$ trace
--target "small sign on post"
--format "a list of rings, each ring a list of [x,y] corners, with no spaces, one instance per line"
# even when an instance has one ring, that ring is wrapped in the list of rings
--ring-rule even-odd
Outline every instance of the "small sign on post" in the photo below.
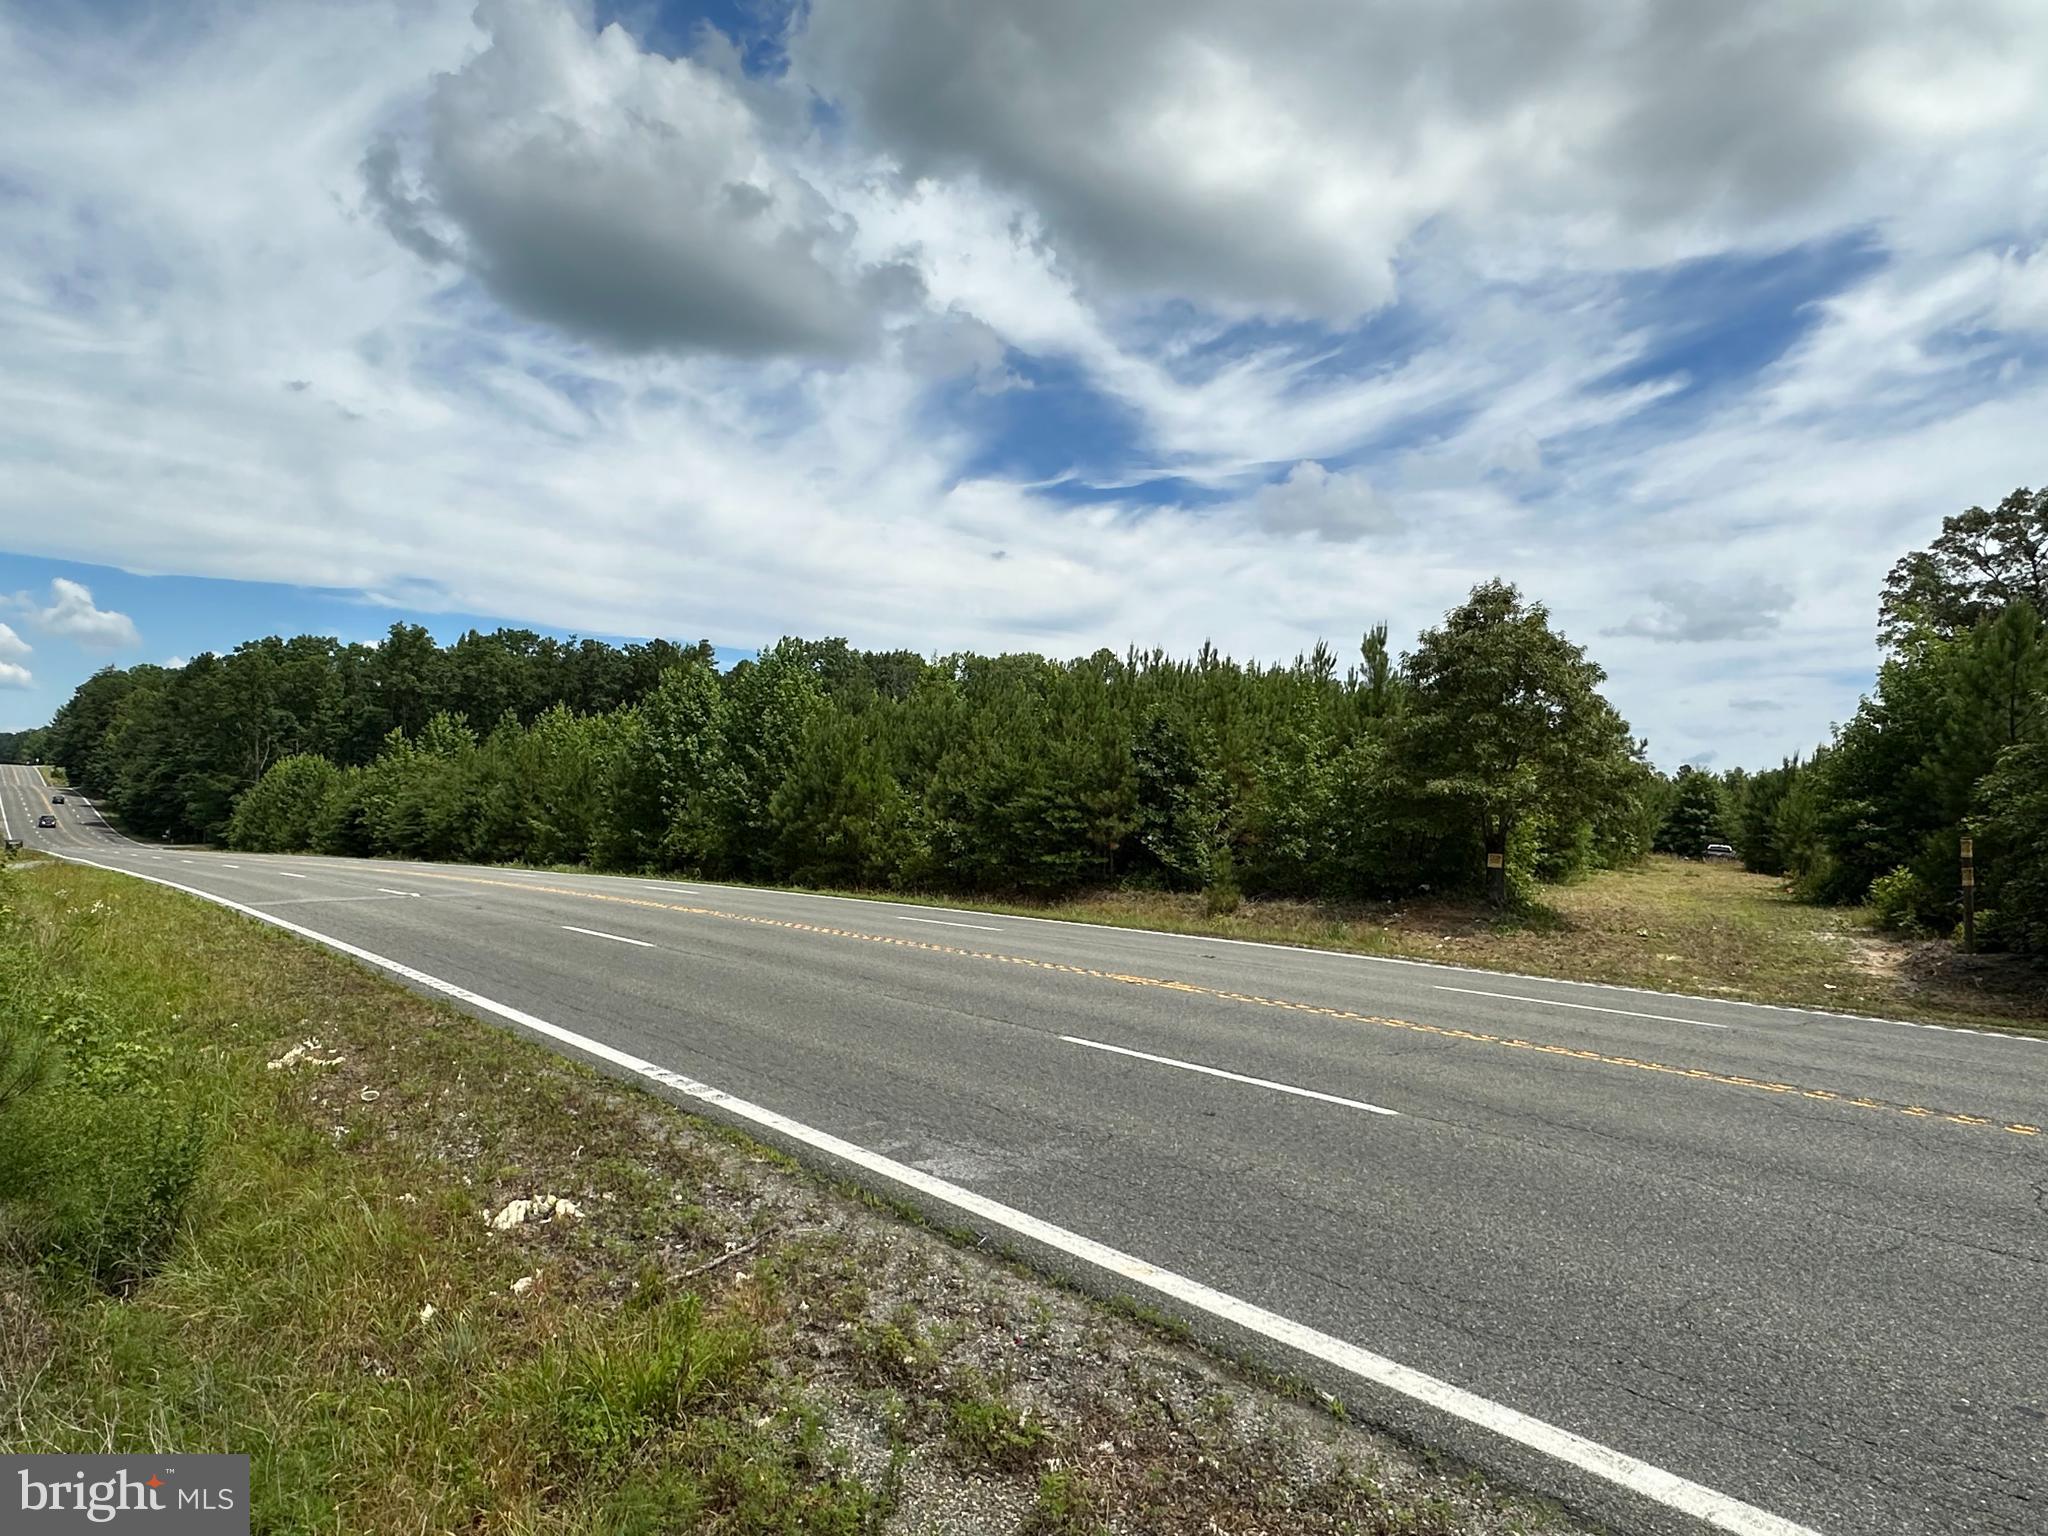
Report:
[[[1975,892],[1974,839],[1968,835],[1960,838],[1960,873],[1963,909],[1963,946],[1965,954],[1974,954],[1974,896]]]

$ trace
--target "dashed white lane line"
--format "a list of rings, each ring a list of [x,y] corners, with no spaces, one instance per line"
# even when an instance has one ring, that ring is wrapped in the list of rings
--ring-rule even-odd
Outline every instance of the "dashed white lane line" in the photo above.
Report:
[[[289,906],[336,904],[375,903],[403,898],[404,893],[388,893],[348,896],[310,897],[281,899],[250,904],[255,907],[266,909]],[[153,879],[158,877],[138,874],[138,878]],[[214,897],[209,899],[221,900],[225,898]]]
[[[390,896],[401,897],[420,898],[420,893],[412,891],[406,891],[380,887],[375,889],[382,894]]]
[[[958,928],[975,929],[980,931],[999,932],[1004,931],[999,927],[995,926],[934,919],[911,917],[898,917],[900,921]]]
[[[563,930],[588,936],[637,947],[651,948],[658,947],[650,942],[597,930],[593,930],[572,925],[560,925]]]
[[[1673,1022],[1707,1028],[1724,1029],[1733,1027],[1722,1023],[1565,1001],[1489,991],[1479,989],[1433,984],[1433,990],[1466,994],[1498,999],[1665,1022]]]
[[[1217,1289],[682,1074],[364,948],[198,888],[70,855],[61,855],[75,862],[178,890],[288,931],[668,1088],[679,1094],[1086,1264],[1104,1273],[1458,1418],[1735,1536],[1820,1536],[1805,1526]]]
[[[234,870],[239,870],[243,867],[238,864],[224,862],[218,867]]]
[[[1062,1035],[1060,1039],[1067,1043],[1258,1087],[1291,1095],[1357,1109],[1382,1116],[1399,1117],[1398,1111],[1366,1102],[1208,1066],[1078,1037]]]
[[[272,871],[281,877],[304,880],[308,878],[305,874],[282,870]]]

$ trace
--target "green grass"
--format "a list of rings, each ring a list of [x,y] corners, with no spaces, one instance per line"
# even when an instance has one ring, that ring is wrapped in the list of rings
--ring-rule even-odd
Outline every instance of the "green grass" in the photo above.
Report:
[[[58,787],[68,787],[68,778],[65,769],[52,765],[39,765],[38,770],[47,785]]]
[[[829,1472],[803,1433],[803,1393],[769,1371],[782,1301],[685,1291],[640,1305],[605,1304],[618,1281],[579,1230],[548,1234],[560,1251],[546,1258],[491,1231],[480,1210],[493,1201],[446,1165],[449,1121],[429,1111],[410,1136],[397,1118],[430,1105],[442,1084],[513,1085],[512,1102],[494,1106],[489,1091],[464,1093],[453,1117],[489,1166],[514,1150],[533,1165],[562,1164],[565,1133],[595,1146],[629,1127],[547,1113],[533,1101],[534,1048],[474,1027],[304,946],[95,872],[62,869],[7,881],[6,900],[27,913],[13,939],[41,954],[58,988],[93,994],[163,1055],[144,1058],[214,1116],[202,1185],[187,1214],[114,1286],[28,1242],[18,1200],[0,1254],[6,1314],[32,1313],[0,1367],[0,1415],[8,1451],[77,1451],[143,1443],[252,1452],[256,1527],[266,1531],[458,1529],[489,1508],[503,1528],[591,1532],[675,1527],[717,1514],[749,1532],[859,1531],[870,1521],[874,1494]],[[288,1037],[317,1035],[344,1054],[343,1063],[315,1074],[264,1069]],[[556,1070],[556,1110],[597,1110],[596,1083]],[[533,1269],[556,1276],[558,1305],[534,1306],[511,1295],[510,1282]],[[73,1123],[72,1151],[118,1148],[121,1136]],[[698,1167],[686,1156],[654,1176],[664,1199]],[[139,1102],[80,1085],[97,1101],[132,1110]]]
[[[1268,1423],[1235,1439],[1195,1409],[1162,1418],[1156,1405],[1186,1386],[1190,1357],[1146,1328],[858,1201],[775,1153],[371,974],[333,954],[192,899],[102,872],[50,861],[0,871],[0,1097],[9,1097],[7,1041],[51,1054],[0,1115],[0,1449],[12,1454],[146,1447],[250,1453],[254,1528],[266,1532],[712,1533],[716,1536],[894,1536],[907,1465],[966,1507],[999,1483],[1041,1531],[1072,1536],[1106,1527],[1246,1529],[1275,1489],[1315,1513],[1287,1529],[1485,1533],[1519,1528],[1524,1502],[1460,1488],[1357,1431],[1309,1427],[1397,1471],[1369,1493],[1319,1470]],[[512,1198],[544,1193],[573,1199],[584,1214],[498,1232],[486,1218]],[[197,1127],[200,1157],[181,1184],[175,1145],[142,1133],[153,1113],[169,1128]],[[1277,1414],[1297,1411],[1211,1363],[1209,1388]],[[146,1194],[109,1236],[98,1190]],[[307,1040],[319,1065],[268,1066]],[[1029,1410],[1008,1383],[1019,1366],[1033,1381]]]

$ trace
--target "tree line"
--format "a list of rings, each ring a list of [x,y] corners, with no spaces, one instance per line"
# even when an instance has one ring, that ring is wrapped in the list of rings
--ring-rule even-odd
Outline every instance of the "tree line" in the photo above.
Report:
[[[183,667],[107,669],[84,683],[47,728],[0,738],[0,759],[62,763],[141,835],[224,842],[246,849],[598,865],[794,883],[1049,895],[1104,883],[1361,900],[1478,887],[1494,855],[1510,889],[1630,861],[1649,848],[1695,856],[1718,841],[1814,902],[1873,902],[1887,923],[1947,933],[1959,918],[1958,840],[1975,839],[1982,941],[2048,953],[2048,490],[1947,517],[1936,540],[1896,562],[1879,601],[1882,662],[1872,691],[1815,751],[1763,770],[1657,772],[1600,691],[1604,674],[1512,585],[1486,582],[1397,659],[1379,625],[1346,667],[1326,645],[1280,666],[1107,650],[1064,662],[1033,655],[927,657],[790,638],[721,673],[708,644],[561,642],[525,630],[473,631],[444,648],[421,627],[399,624],[375,647],[310,636],[253,641]]]
[[[1895,563],[1879,600],[1879,632],[1884,654],[1873,690],[1816,751],[1760,772],[1679,770],[1655,844],[1676,851],[1696,851],[1702,841],[1726,840],[1738,847],[1748,868],[1789,878],[1799,893],[1817,902],[1873,902],[1883,920],[1896,927],[1948,933],[1961,917],[1960,840],[1972,837],[1978,877],[1978,936],[1989,944],[2021,951],[2048,952],[2048,574],[2048,493],[2021,488],[1988,511],[1978,506],[1945,519],[1937,539]]]
[[[1510,584],[1489,582],[1396,660],[1379,625],[1345,668],[1326,644],[1281,666],[1238,663],[1206,647],[1193,658],[1103,651],[1066,662],[1033,655],[923,657],[790,637],[721,673],[708,646],[560,644],[523,631],[472,632],[443,649],[421,628],[397,624],[377,647],[310,637],[258,640],[174,670],[144,666],[98,673],[56,715],[41,746],[140,835],[226,842],[237,848],[686,871],[710,878],[1045,896],[1118,881],[1209,893],[1226,904],[1243,891],[1346,899],[1478,887],[1495,854],[1507,888],[1638,858],[1656,826],[1661,781],[1600,689],[1605,674]]]

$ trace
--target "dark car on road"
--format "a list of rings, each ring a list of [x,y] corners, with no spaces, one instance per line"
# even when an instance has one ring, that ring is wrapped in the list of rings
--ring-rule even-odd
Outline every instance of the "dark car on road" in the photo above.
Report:
[[[66,800],[65,794],[57,794],[52,796],[52,804],[59,805],[64,804]]]
[[[56,828],[58,824],[57,818],[53,815],[45,813],[39,816],[37,824],[39,828]]]

